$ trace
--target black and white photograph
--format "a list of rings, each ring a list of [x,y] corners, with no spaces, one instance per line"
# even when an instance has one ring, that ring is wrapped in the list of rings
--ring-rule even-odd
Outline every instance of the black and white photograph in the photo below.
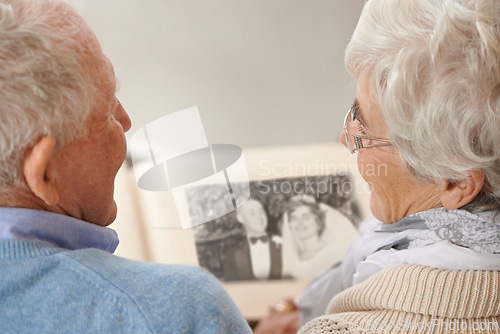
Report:
[[[250,198],[235,211],[194,228],[194,233],[199,264],[223,281],[283,279],[302,279],[311,278],[333,265],[340,260],[331,254],[342,254],[341,250],[355,233],[355,226],[361,219],[360,209],[356,200],[350,177],[344,174],[334,175],[308,176],[255,181],[250,182]],[[200,199],[215,198],[208,195],[214,188],[209,185],[199,187],[187,198],[198,208]]]

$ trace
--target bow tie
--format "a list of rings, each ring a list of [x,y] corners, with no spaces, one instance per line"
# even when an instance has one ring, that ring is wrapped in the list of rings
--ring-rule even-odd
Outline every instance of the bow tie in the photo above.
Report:
[[[252,245],[260,241],[263,243],[267,243],[268,241],[268,237],[267,235],[263,235],[259,237],[252,236],[249,238]]]

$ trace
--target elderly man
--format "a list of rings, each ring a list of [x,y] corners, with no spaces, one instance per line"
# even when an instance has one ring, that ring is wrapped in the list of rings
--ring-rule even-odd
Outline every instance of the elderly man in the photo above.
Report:
[[[224,290],[212,276],[199,268],[139,263],[111,256],[118,243],[116,233],[107,227],[116,217],[116,206],[113,199],[114,178],[125,157],[126,146],[124,134],[131,126],[130,119],[115,96],[115,79],[112,65],[103,53],[96,37],[80,16],[69,5],[54,1],[0,0],[0,276],[0,315],[1,331],[11,333],[37,332],[50,333],[60,332],[213,333],[250,333],[248,326]]]

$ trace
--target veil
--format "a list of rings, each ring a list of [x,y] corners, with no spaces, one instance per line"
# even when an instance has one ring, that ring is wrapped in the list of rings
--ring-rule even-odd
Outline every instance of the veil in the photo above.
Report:
[[[296,278],[310,278],[315,276],[332,265],[340,259],[344,250],[344,246],[339,241],[339,235],[344,233],[339,233],[339,229],[349,225],[352,230],[352,224],[349,219],[337,210],[328,205],[323,203],[319,203],[319,207],[325,214],[325,228],[319,239],[319,249],[315,255],[309,260],[301,260],[299,255],[300,251],[303,246],[300,240],[294,236],[290,226],[289,217],[287,212],[283,212],[282,242],[283,275]],[[302,195],[301,201],[315,201],[311,196]],[[306,200],[304,197],[310,197]]]

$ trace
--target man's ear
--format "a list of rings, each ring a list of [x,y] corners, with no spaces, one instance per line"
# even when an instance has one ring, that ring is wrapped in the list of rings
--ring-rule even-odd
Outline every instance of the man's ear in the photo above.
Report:
[[[455,182],[445,181],[441,181],[440,186],[442,191],[441,198],[442,203],[445,208],[451,210],[459,208],[471,202],[477,195],[484,186],[484,172],[481,170],[472,170],[469,175],[469,176],[464,179]]]
[[[26,152],[23,163],[23,171],[24,177],[28,186],[34,194],[50,206],[55,205],[59,200],[59,195],[55,183],[55,175],[53,175],[50,162],[53,155],[56,142],[55,138],[52,136],[45,136],[36,142],[34,146]]]

